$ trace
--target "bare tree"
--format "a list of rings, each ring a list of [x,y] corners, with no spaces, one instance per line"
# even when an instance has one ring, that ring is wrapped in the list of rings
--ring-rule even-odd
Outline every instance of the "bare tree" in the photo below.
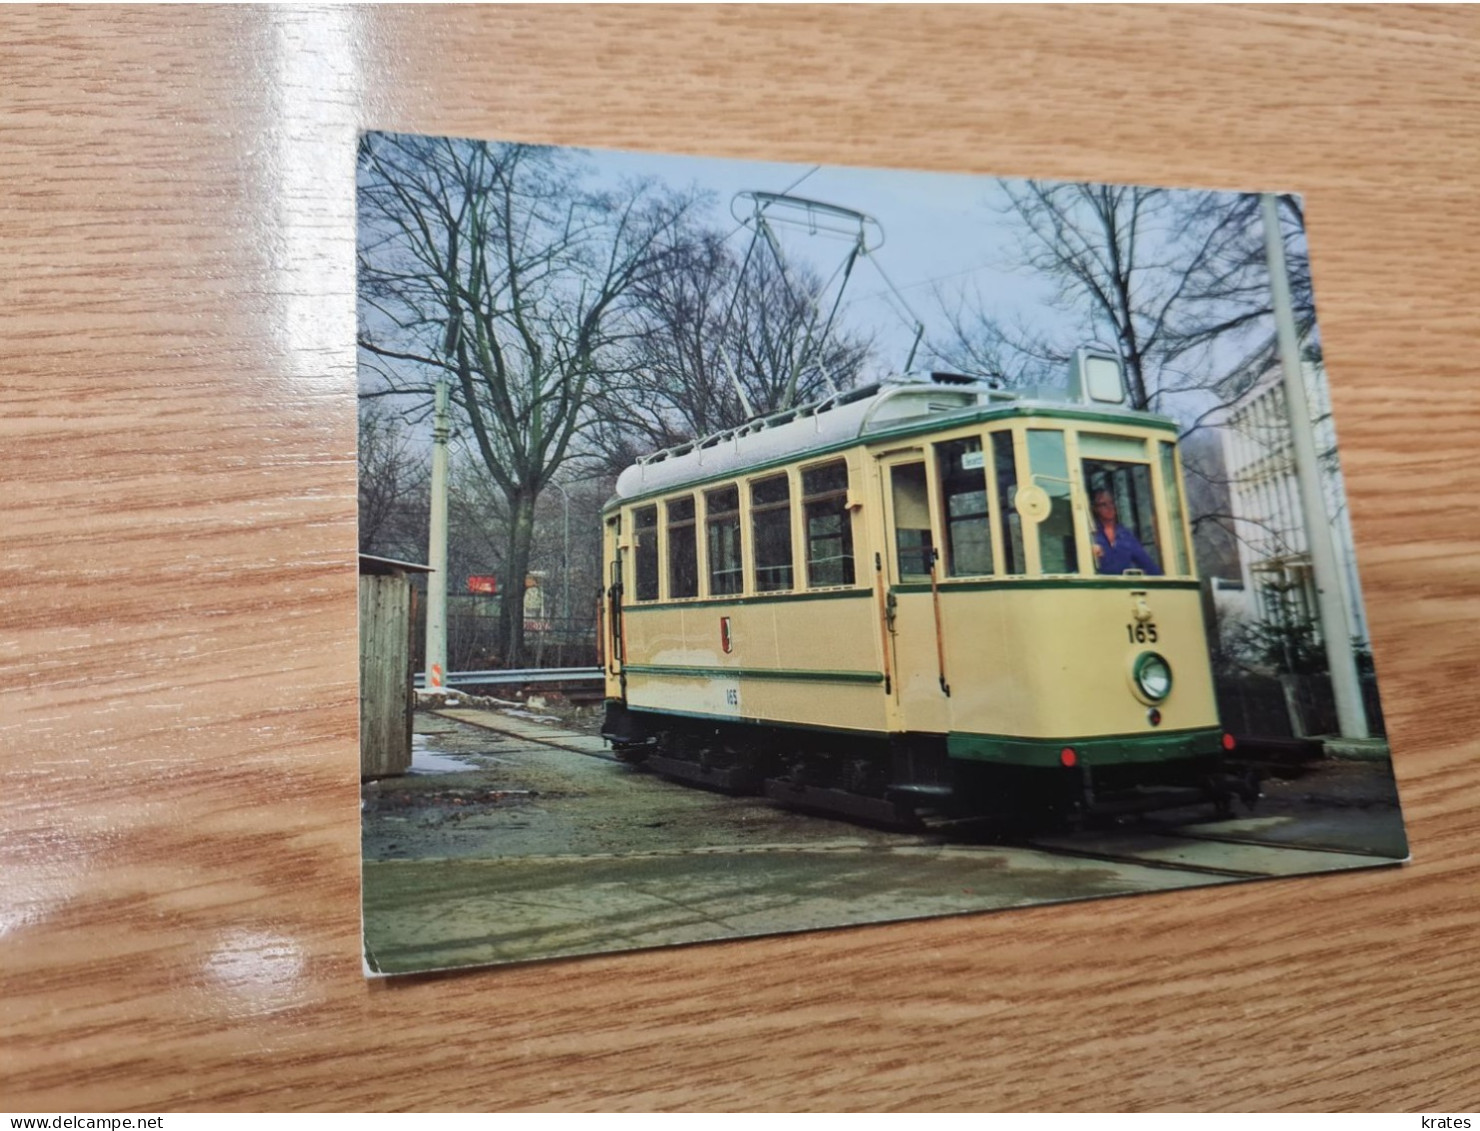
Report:
[[[755,259],[739,279],[739,293],[727,318],[728,331],[722,347],[734,352],[736,371],[750,401],[758,414],[784,410],[856,384],[857,376],[871,351],[871,342],[832,329],[824,339],[817,340],[825,283],[816,272],[796,264],[789,267],[784,277],[773,261]]]
[[[1005,388],[1020,388],[1028,386],[1050,386],[1062,380],[1062,367],[1067,359],[1060,347],[1047,345],[1041,328],[1018,322],[1010,326],[998,312],[992,312],[979,290],[949,294],[938,287],[933,295],[945,319],[948,334],[944,341],[932,341],[931,350],[937,361],[953,371],[985,379]]]
[[[359,414],[358,471],[358,535],[360,552],[420,562],[426,552],[429,481],[427,453],[417,448],[410,428],[400,416],[386,411],[376,402],[362,402]]]
[[[1260,198],[1257,194],[1200,193],[1191,196],[1181,212],[1186,229],[1205,232],[1204,253],[1189,267],[1176,324],[1171,328],[1170,345],[1174,355],[1194,355],[1217,344],[1240,359],[1220,375],[1217,387],[1223,401],[1237,398],[1277,361],[1278,353]],[[1320,362],[1321,356],[1302,205],[1298,196],[1284,195],[1276,198],[1297,330],[1306,360]]]
[[[784,280],[774,261],[758,257],[740,264],[719,232],[693,232],[668,260],[668,269],[634,288],[628,315],[632,324],[621,369],[602,390],[600,411],[588,437],[610,471],[618,470],[643,453],[742,424],[751,416],[736,390],[737,382],[751,410],[760,416],[787,407],[788,396],[799,403],[854,385],[871,348],[868,342],[833,332],[807,349],[823,285],[814,271],[794,265]]]
[[[1166,296],[1153,294],[1149,281],[1157,269],[1148,252],[1147,230],[1166,214],[1168,198],[1164,190],[1129,186],[1034,182],[1001,184],[1007,210],[1019,225],[1019,260],[1023,267],[1056,284],[1055,305],[1081,314],[1094,334],[1103,334],[1116,346],[1124,364],[1131,403],[1140,409],[1150,408],[1153,389],[1148,386],[1148,369],[1152,366],[1168,304]],[[1020,372],[1032,373],[1066,364],[1076,343],[1055,342],[1049,335],[1013,334],[987,319],[978,322],[978,340],[987,342],[1000,365],[1015,363]]]
[[[445,375],[489,475],[505,499],[508,521],[503,566],[508,579],[499,626],[506,662],[518,663],[523,651],[523,578],[528,568],[535,502],[572,453],[572,441],[587,418],[592,394],[624,333],[620,308],[632,290],[662,270],[673,234],[689,205],[642,184],[605,192],[588,191],[576,160],[559,151],[522,145],[369,133],[359,147],[360,356],[372,389],[363,395],[412,395],[424,406],[438,376]]]
[[[1069,321],[1045,319],[1015,326],[963,297],[941,302],[953,335],[941,356],[1016,385],[1059,382],[1074,348],[1095,339],[1113,347],[1124,362],[1130,403],[1143,410],[1164,411],[1168,393],[1214,389],[1220,377],[1203,366],[1209,346],[1255,330],[1268,315],[1267,277],[1262,274],[1262,245],[1249,223],[1257,224],[1257,198],[1210,192],[1180,192],[1137,186],[1002,182],[1003,210],[1016,224],[1014,266],[1054,285],[1052,304]]]

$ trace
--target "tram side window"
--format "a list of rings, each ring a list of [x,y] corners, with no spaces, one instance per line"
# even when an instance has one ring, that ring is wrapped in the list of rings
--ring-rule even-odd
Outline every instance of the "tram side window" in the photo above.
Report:
[[[1026,570],[1021,517],[1014,508],[1017,482],[1013,437],[1011,431],[1000,431],[991,434],[994,468],[997,487],[997,504],[1001,519],[1004,562],[1002,572],[1011,575],[1022,575]]]
[[[1184,533],[1184,523],[1175,445],[1162,441],[1159,445],[1161,457],[1161,469],[1167,501],[1169,518],[1172,529],[1169,534],[1176,571],[1180,576],[1191,572],[1188,567],[1188,555]]]
[[[758,591],[788,590],[793,587],[793,561],[791,536],[789,477],[784,473],[753,483],[751,489],[751,503],[756,587]]]
[[[658,596],[659,571],[657,516],[657,506],[648,506],[634,511],[635,569],[635,599],[639,601],[655,600]]]
[[[807,545],[807,582],[809,587],[852,585],[855,580],[853,556],[852,524],[847,508],[848,473],[846,462],[838,462],[802,471],[802,489]]]
[[[706,492],[707,524],[707,546],[709,569],[709,591],[711,596],[726,595],[740,593],[743,588],[743,572],[741,552],[741,527],[738,486],[731,486]]]
[[[936,445],[945,521],[944,528],[948,577],[990,574],[993,568],[987,489],[984,465],[985,461],[980,439],[974,437]]]
[[[695,525],[695,503],[692,495],[670,501],[666,504],[668,528],[668,581],[670,598],[697,597],[698,584],[697,543]]]
[[[1157,532],[1151,470],[1149,463],[1085,458],[1082,462],[1094,520],[1093,538],[1096,549],[1096,568],[1098,573],[1119,574],[1137,569],[1149,575],[1162,575],[1162,556]]]
[[[930,576],[933,560],[933,545],[930,525],[926,465],[922,462],[895,465],[891,470],[892,498],[898,571],[900,578]]]
[[[1029,460],[1033,482],[1047,494],[1050,502],[1050,512],[1038,525],[1041,571],[1045,574],[1072,574],[1078,571],[1076,537],[1071,497],[1071,487],[1063,432],[1055,430],[1030,429],[1027,434]]]

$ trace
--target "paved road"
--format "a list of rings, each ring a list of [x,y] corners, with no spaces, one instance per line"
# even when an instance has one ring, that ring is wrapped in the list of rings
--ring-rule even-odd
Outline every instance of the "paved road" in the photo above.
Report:
[[[1195,826],[1196,839],[1146,828],[1041,838],[1031,845],[948,843],[938,836],[885,833],[673,784],[606,759],[600,739],[517,716],[463,711],[418,716],[418,746],[461,772],[419,775],[367,787],[364,826],[366,952],[373,972],[396,973],[555,957],[969,912],[1231,881],[1250,876],[1373,866],[1355,833],[1371,824],[1355,808],[1342,844],[1292,853],[1269,845],[1298,831],[1299,816],[1286,814]],[[1268,843],[1228,844],[1229,835]]]

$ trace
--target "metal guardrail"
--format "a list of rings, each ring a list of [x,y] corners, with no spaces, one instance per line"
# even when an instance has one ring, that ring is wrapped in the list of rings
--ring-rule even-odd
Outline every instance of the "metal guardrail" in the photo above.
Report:
[[[448,673],[445,682],[448,687],[481,684],[521,684],[587,682],[599,682],[605,677],[601,668],[583,668],[504,669],[456,672]],[[425,689],[425,672],[417,672],[414,677],[416,688]]]

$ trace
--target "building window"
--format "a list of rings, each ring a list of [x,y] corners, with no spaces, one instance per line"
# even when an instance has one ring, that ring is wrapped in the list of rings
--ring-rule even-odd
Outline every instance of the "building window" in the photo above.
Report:
[[[984,453],[979,437],[941,443],[936,446],[942,498],[948,576],[966,576],[991,574],[993,567]]]
[[[852,585],[855,580],[853,554],[852,523],[847,507],[848,472],[846,462],[839,461],[802,471],[802,489],[806,535],[807,565],[807,583],[809,587]]]
[[[695,515],[695,502],[692,495],[666,502],[668,529],[668,575],[669,597],[673,599],[695,597],[698,593],[698,572]]]
[[[790,590],[793,586],[793,559],[791,539],[789,478],[785,473],[752,483],[751,504],[756,590],[763,591]]]
[[[634,510],[635,572],[635,600],[648,601],[657,599],[659,586],[659,568],[657,514],[656,505]]]
[[[739,509],[739,492],[735,485],[707,492],[705,496],[707,513],[707,545],[709,569],[709,593],[713,596],[741,593],[743,587],[743,574],[741,550],[741,525]]]

